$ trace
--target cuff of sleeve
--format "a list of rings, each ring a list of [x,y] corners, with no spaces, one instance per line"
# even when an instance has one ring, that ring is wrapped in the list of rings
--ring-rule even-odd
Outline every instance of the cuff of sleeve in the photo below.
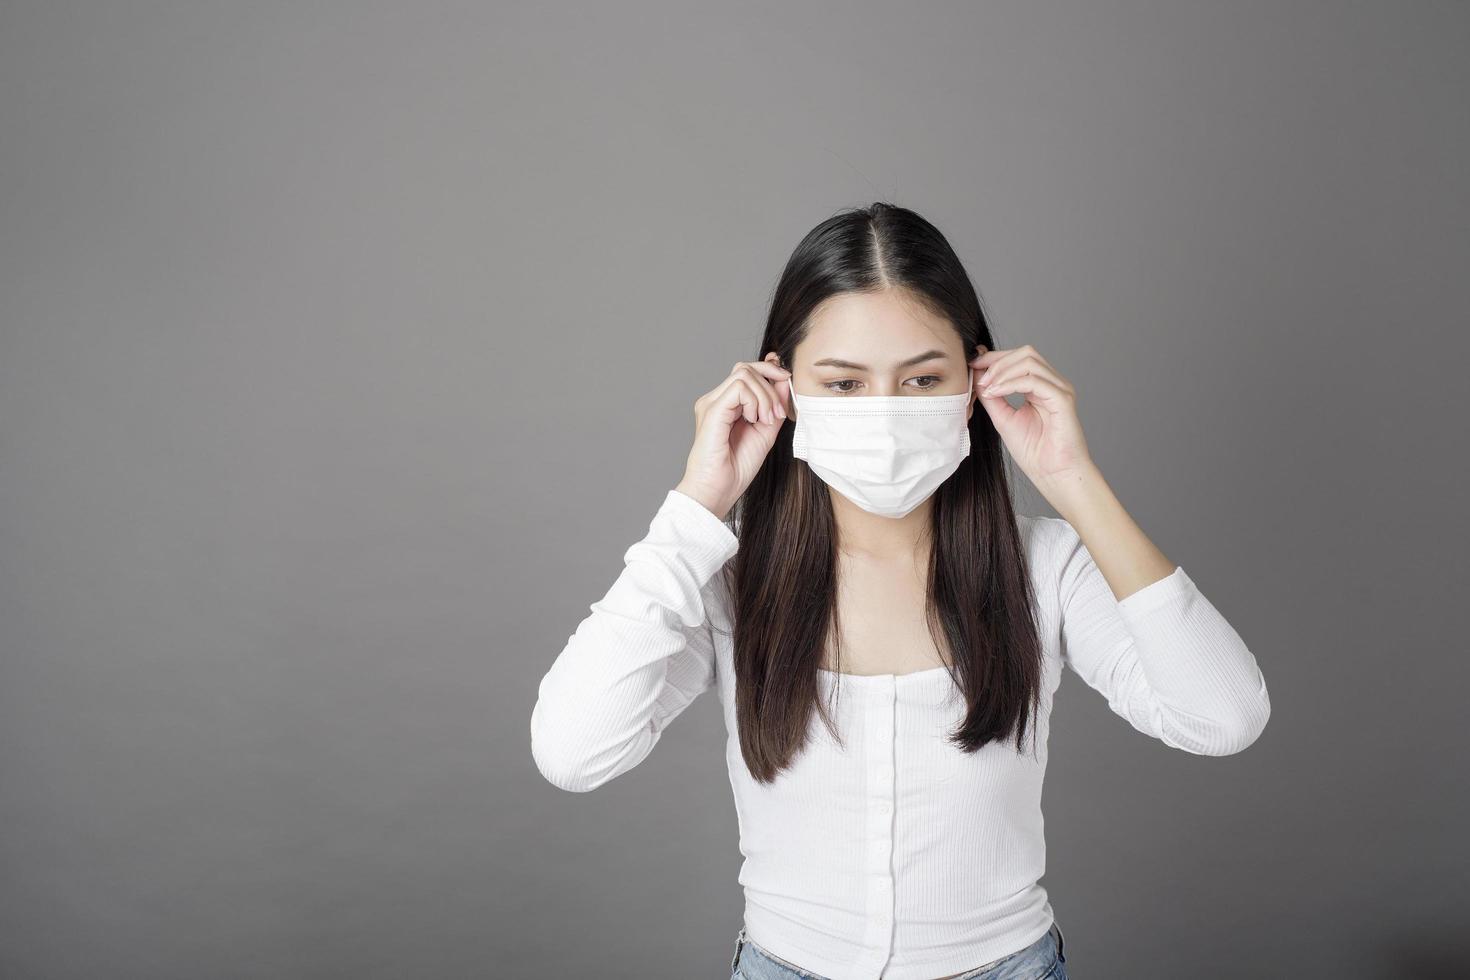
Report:
[[[669,489],[654,519],[670,526],[683,542],[688,544],[691,565],[706,578],[723,566],[738,550],[738,538],[726,523],[702,504],[680,491]]]
[[[1170,574],[1130,594],[1117,602],[1118,608],[1125,614],[1131,616],[1141,615],[1174,602],[1195,589],[1195,585],[1180,565],[1176,567]]]

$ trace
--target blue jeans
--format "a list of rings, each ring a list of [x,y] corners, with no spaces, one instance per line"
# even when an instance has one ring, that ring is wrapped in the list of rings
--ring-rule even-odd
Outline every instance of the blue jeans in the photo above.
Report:
[[[1055,920],[1050,929],[1028,947],[963,973],[953,980],[1067,980],[1064,952],[1064,938]],[[827,980],[819,975],[802,969],[768,952],[749,939],[742,926],[737,937],[735,954],[731,964],[731,980]]]

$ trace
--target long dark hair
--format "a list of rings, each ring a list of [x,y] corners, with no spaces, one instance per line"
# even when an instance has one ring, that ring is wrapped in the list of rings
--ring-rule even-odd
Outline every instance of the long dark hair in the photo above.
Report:
[[[818,670],[828,637],[837,638],[837,547],[834,516],[826,485],[790,452],[793,426],[788,423],[729,518],[740,541],[735,557],[722,570],[732,618],[738,733],[745,763],[756,780],[771,783],[805,745],[814,708],[839,742],[832,715],[820,696]],[[1013,735],[1020,751],[1025,728],[1039,710],[1042,657],[1031,586],[1004,464],[1002,443],[985,409],[977,407],[970,417],[971,453],[933,495],[926,617],[937,647],[953,651],[949,672],[969,707],[949,741],[966,753]],[[882,202],[838,213],[811,230],[794,250],[775,290],[757,358],[775,350],[787,368],[817,306],[835,294],[901,288],[948,320],[962,337],[967,360],[995,346],[978,296],[955,252],[935,226],[909,209]]]

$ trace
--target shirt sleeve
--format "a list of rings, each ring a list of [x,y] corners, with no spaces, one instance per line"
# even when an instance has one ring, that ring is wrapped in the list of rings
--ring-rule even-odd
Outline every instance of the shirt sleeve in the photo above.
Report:
[[[604,597],[594,602],[541,681],[530,721],[532,753],[539,770],[554,785],[572,792],[588,792],[636,766],[649,754],[665,727],[714,681],[713,638],[706,610],[706,585],[737,550],[738,538],[726,523],[692,497],[671,489],[652,519],[646,536],[625,551],[623,570]]]
[[[1238,634],[1179,565],[1171,573],[1118,601],[1075,529],[1065,520],[1054,518],[1062,535],[1060,585],[1062,659],[1090,686],[1106,696],[1110,709],[1137,729],[1177,749],[1200,755],[1229,755],[1243,750],[1258,738],[1269,717],[1270,705],[1266,682],[1254,656]]]

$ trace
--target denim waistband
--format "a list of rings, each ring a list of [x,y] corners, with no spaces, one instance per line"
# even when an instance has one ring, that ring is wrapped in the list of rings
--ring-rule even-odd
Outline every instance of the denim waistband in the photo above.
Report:
[[[811,980],[827,980],[829,979],[810,972],[778,956],[756,943],[748,937],[746,928],[742,925],[737,935],[734,954],[731,961],[730,970],[732,976],[737,970],[742,950],[745,945],[751,946],[763,956],[789,970],[797,976]],[[1053,936],[1057,951],[1057,960],[1063,963],[1066,959],[1064,949],[1065,944],[1064,935],[1058,922],[1054,919],[1047,932]],[[1021,951],[1016,951],[981,966],[967,969],[955,980],[961,980],[965,976],[973,975],[992,968]]]

